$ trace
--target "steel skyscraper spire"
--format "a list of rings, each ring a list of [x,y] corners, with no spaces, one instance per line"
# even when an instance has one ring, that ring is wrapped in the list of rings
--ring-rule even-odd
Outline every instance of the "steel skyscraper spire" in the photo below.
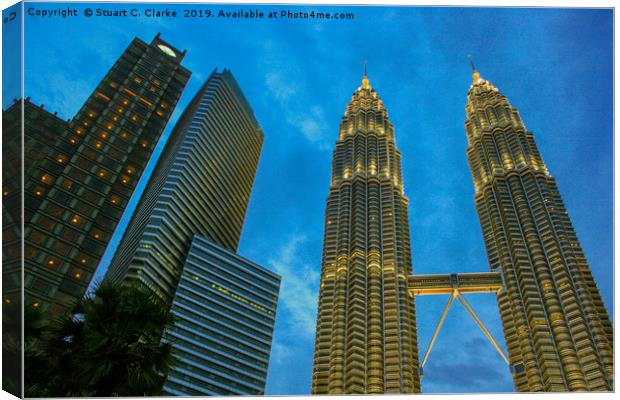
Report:
[[[387,111],[364,73],[362,84],[354,93],[342,119],[333,159],[331,184],[327,200],[322,268],[314,358],[312,393],[407,393],[420,391],[417,338],[413,297],[407,294],[407,276],[412,273],[408,215],[408,200],[404,195],[401,168],[401,156],[395,144],[393,125],[389,121]]]
[[[532,133],[527,130],[519,114],[493,84],[482,78],[473,66],[473,82],[468,93],[465,124],[468,141],[467,153],[475,187],[475,201],[481,224],[491,270],[502,272],[505,289],[497,297],[513,376],[517,391],[544,391],[613,390],[613,330],[606,310],[554,179],[549,173],[537,147]]]

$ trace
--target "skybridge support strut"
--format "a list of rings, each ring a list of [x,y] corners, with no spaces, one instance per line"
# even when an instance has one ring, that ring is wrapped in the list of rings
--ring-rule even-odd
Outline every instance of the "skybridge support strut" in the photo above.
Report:
[[[432,337],[423,359],[421,366],[424,367],[429,356],[436,339],[445,319],[453,301],[455,297],[456,290],[450,296],[448,301],[442,313],[439,321],[435,329]]]
[[[407,280],[409,293],[411,296],[422,295],[430,295],[447,294],[450,296],[431,338],[430,342],[420,366],[421,376],[424,367],[428,360],[429,356],[455,297],[472,318],[506,363],[510,365],[509,360],[491,334],[483,322],[463,295],[465,293],[498,293],[503,289],[503,284],[500,273],[496,272],[483,273],[444,274],[422,275],[410,275]]]

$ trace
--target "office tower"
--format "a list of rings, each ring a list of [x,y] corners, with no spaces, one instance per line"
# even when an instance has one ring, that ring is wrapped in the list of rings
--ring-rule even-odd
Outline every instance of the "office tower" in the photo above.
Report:
[[[230,71],[213,72],[181,116],[168,141],[109,268],[106,278],[119,282],[138,281],[145,284],[172,304],[171,310],[178,319],[166,338],[171,340],[177,364],[171,371],[163,393],[187,395],[261,394],[264,389],[280,278],[235,254],[239,240],[263,142],[263,134],[249,105]]]
[[[611,323],[554,179],[549,173],[534,140],[533,134],[526,129],[518,112],[492,83],[482,78],[474,68],[473,82],[468,93],[465,124],[468,143],[467,153],[474,181],[476,206],[480,220],[491,270],[502,272],[505,289],[498,297],[500,313],[515,385],[518,391],[546,391],[613,390],[613,335]]]
[[[408,199],[404,196],[401,167],[401,156],[395,144],[394,129],[388,118],[387,110],[364,74],[361,86],[355,91],[342,119],[333,159],[331,184],[327,201],[322,267],[314,358],[312,393],[407,393],[420,391],[417,339],[414,302],[407,292],[407,276],[412,273],[408,216]]]
[[[166,333],[165,339],[173,344],[172,354],[174,361],[163,390],[163,395],[264,395],[280,280],[279,276],[196,234],[193,239],[187,258],[183,267],[171,310],[176,320],[174,327]]]
[[[194,235],[199,234],[225,248],[233,251],[237,249],[263,141],[263,134],[250,107],[230,71],[214,71],[192,100],[174,128],[122,240],[111,263],[106,277],[115,281],[131,279],[139,280],[153,288],[165,298],[171,301]]]
[[[43,106],[36,106],[28,99],[16,100],[2,112],[2,228],[2,293],[3,365],[8,366],[4,368],[2,388],[16,396],[22,396],[22,350],[23,346],[22,329],[23,318],[22,297],[22,253],[23,233],[22,229],[23,191],[22,174],[26,177],[32,174],[32,169],[53,149],[50,145],[65,131],[68,125],[66,121],[45,110]],[[31,161],[23,165],[22,150],[25,158]]]
[[[29,166],[30,160],[24,160],[26,172],[32,166],[33,174],[24,180],[25,216],[24,284],[27,304],[47,310],[46,316],[53,316],[67,309],[74,299],[83,295],[129,199],[158,140],[191,74],[180,65],[185,53],[175,49],[157,36],[148,44],[137,38],[132,41],[54,143],[52,151],[35,165]]]
[[[27,98],[23,100],[17,100],[3,112],[3,157],[2,164],[3,186],[3,297],[5,302],[19,302],[21,285],[22,223],[22,172],[26,178],[32,176],[34,168],[53,150],[53,145],[56,140],[68,127],[68,123],[56,115],[45,110],[43,106],[36,106]],[[23,165],[22,161],[22,143],[23,145],[24,159],[29,161]],[[24,130],[22,136],[22,109],[23,115]]]

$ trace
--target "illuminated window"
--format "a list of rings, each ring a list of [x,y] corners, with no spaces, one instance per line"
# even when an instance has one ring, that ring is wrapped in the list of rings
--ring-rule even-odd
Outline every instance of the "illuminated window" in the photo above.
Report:
[[[128,137],[128,134],[125,132],[124,131],[121,135],[122,138],[124,139]]]
[[[77,141],[76,138],[72,138],[69,140],[71,144],[76,144]]]
[[[154,86],[151,86],[149,90],[150,92],[155,93],[157,90],[158,89]]]
[[[36,196],[40,196],[42,195],[42,191],[40,190],[36,190],[35,193]]]
[[[80,272],[76,272],[74,275],[74,276],[76,279],[80,279],[81,278],[81,274]]]
[[[108,135],[106,132],[102,131],[100,135],[103,139],[106,139]]]
[[[99,239],[101,238],[101,234],[99,232],[95,232],[93,236],[94,236],[95,239]]]
[[[121,181],[123,184],[127,184],[129,182],[129,178],[127,176],[123,176],[121,177]]]
[[[101,98],[107,101],[111,100],[110,99],[109,97],[100,92],[97,92],[96,95]]]
[[[153,82],[153,84],[159,86],[161,82],[160,81],[159,79],[154,79]]]
[[[62,164],[62,163],[66,162],[66,156],[62,155],[59,155],[56,160],[57,162]]]
[[[137,115],[134,114],[131,118],[132,121],[136,122],[138,119]]]
[[[83,132],[82,128],[79,128],[79,126],[76,130],[77,135],[78,134],[82,134]]]
[[[144,140],[141,142],[141,144],[142,148],[146,148],[148,144],[148,142]]]
[[[124,109],[120,107],[116,110],[120,113],[121,113],[125,110]]]
[[[72,224],[76,224],[80,222],[80,217],[78,215],[74,215],[71,219],[72,220],[70,220]]]
[[[134,80],[136,83],[141,83],[142,81],[143,80],[138,77],[135,77]]]
[[[112,130],[113,129],[113,125],[112,124],[108,124],[107,127],[108,130]]]
[[[158,116],[163,117],[163,115],[164,115],[162,111],[157,111],[156,113]]]
[[[168,105],[167,103],[162,101],[160,105],[161,108],[165,109],[169,106]]]
[[[66,189],[71,189],[73,185],[73,182],[69,180],[67,180],[63,182],[63,187]]]
[[[102,143],[100,142],[96,142],[95,145],[96,148],[99,149],[102,147]]]
[[[150,107],[154,106],[153,105],[153,103],[148,100],[144,98],[140,98],[139,100],[146,105]]]
[[[92,118],[92,116],[93,118],[95,114],[91,111],[90,113],[89,111],[87,115]]]
[[[82,258],[80,261],[81,264],[86,264],[87,260],[86,258]]]
[[[51,183],[53,179],[52,178],[50,175],[46,174],[45,174],[41,176],[41,181],[45,183]]]
[[[83,124],[84,126],[88,126],[88,122],[86,121],[84,121]]]
[[[110,199],[110,201],[114,204],[118,204],[119,202],[119,201],[118,197],[114,196],[113,195]]]
[[[54,259],[49,259],[47,262],[48,265],[50,266],[54,266],[56,263]]]
[[[117,88],[118,86],[119,85],[115,82],[111,82],[110,81],[109,86],[113,88]]]
[[[106,173],[105,170],[100,170],[98,174],[99,177],[105,177]]]
[[[3,194],[5,197],[8,196],[9,192],[8,191],[4,191]]]
[[[127,168],[127,172],[128,174],[132,174],[134,171],[133,167],[129,166]]]
[[[36,308],[40,307],[40,303],[36,302],[31,305],[35,308]]]

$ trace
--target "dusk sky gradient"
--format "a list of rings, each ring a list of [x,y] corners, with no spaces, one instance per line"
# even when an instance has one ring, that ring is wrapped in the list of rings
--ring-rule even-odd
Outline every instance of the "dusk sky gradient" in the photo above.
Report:
[[[368,76],[388,110],[402,154],[405,192],[408,196],[414,273],[437,273],[489,271],[474,199],[474,190],[465,151],[467,144],[464,127],[466,95],[472,80],[466,54],[471,53],[483,78],[491,80],[519,111],[528,129],[532,131],[548,168],[557,183],[604,300],[613,318],[613,15],[610,9],[557,9],[273,6],[260,9],[354,12],[353,21],[270,20],[90,18],[48,19],[25,16],[25,96],[66,118],[73,116],[134,36],[148,42],[160,31],[162,39],[188,52],[183,63],[193,74],[132,201],[134,206],[154,163],[178,116],[214,68],[230,68],[247,97],[264,132],[265,140],[239,249],[241,255],[283,276],[266,394],[308,394],[310,390],[316,311],[321,262],[325,203],[330,180],[332,154],[341,117],[353,91],[360,85],[364,60],[368,60]],[[460,304],[453,304],[425,369],[423,392],[509,392],[514,390],[508,368]],[[416,298],[421,358],[447,299],[444,295]],[[499,343],[504,344],[495,296],[489,294],[467,295],[475,309]],[[96,275],[102,277],[133,209],[129,207]],[[196,5],[192,8],[236,10],[241,6]],[[105,8],[148,8],[143,4],[105,4]],[[19,94],[4,88],[3,109]],[[26,8],[58,8],[64,4],[26,4]],[[74,5],[80,14],[86,5]],[[167,5],[179,11],[187,6]]]

